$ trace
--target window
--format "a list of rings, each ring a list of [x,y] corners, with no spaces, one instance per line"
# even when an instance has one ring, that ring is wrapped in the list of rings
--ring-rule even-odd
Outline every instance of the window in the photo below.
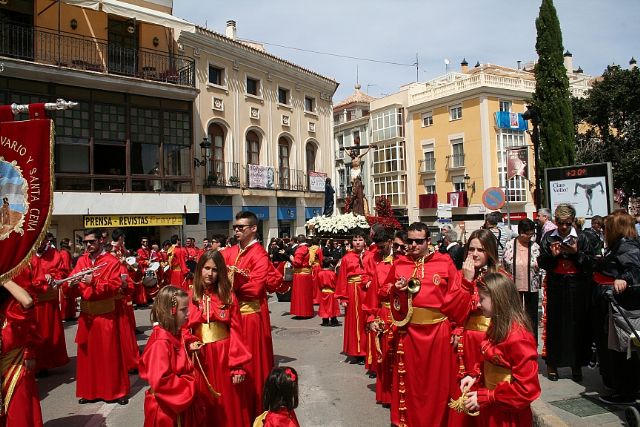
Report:
[[[307,96],[305,96],[304,101],[304,108],[305,112],[315,112],[315,98]]]
[[[427,112],[429,113],[424,113],[422,116],[422,127],[428,127],[433,125],[433,117],[432,112]]]
[[[151,174],[155,173],[155,168],[160,164],[160,153],[161,129],[160,124],[161,110],[147,109],[132,107],[130,115],[130,152],[131,174]]]
[[[250,78],[252,77],[247,77],[246,82],[247,88],[246,90],[247,94],[253,95],[256,96],[260,96],[260,82],[258,79]]]
[[[259,157],[260,151],[260,139],[257,133],[253,131],[248,131],[246,137],[247,161],[248,164],[260,165]]]
[[[208,130],[209,139],[212,145],[211,147],[209,171],[209,174],[215,176],[219,183],[223,183],[225,178],[224,157],[224,152],[225,130],[221,125],[215,123],[211,123]]]
[[[462,138],[458,138],[450,141],[452,148],[452,153],[450,167],[455,168],[464,167],[464,147]]]
[[[432,180],[425,180],[424,182],[425,190],[426,194],[436,194],[436,188],[435,179],[430,179]]]
[[[224,69],[213,65],[209,65],[209,78],[208,82],[211,84],[219,86],[224,86],[225,81],[224,80]]]
[[[72,109],[56,111],[55,116],[56,131],[55,146],[55,152],[56,156],[55,167],[55,172],[80,173],[90,173],[89,149],[90,121],[89,103],[85,102],[80,102],[76,108]]]
[[[512,105],[511,101],[500,101],[499,104],[499,111],[504,112],[511,112],[511,105]]]
[[[527,202],[528,182],[523,176],[515,176],[506,182],[507,164],[507,148],[513,147],[526,146],[525,137],[525,132],[504,129],[500,129],[497,135],[498,163],[499,186],[506,187],[506,194],[509,201],[516,202]]]
[[[424,159],[422,160],[422,164],[420,170],[422,172],[435,172],[435,163],[434,144],[428,144],[423,146],[424,154]]]
[[[460,105],[455,105],[457,106],[450,107],[450,120],[458,120],[462,118],[462,106]]]
[[[375,174],[382,174],[392,172],[396,172],[405,170],[405,154],[404,141],[391,144],[378,146],[374,151],[373,172]]]
[[[307,172],[309,172],[316,171],[315,167],[316,161],[316,147],[314,143],[310,142],[309,141],[306,145],[306,150]]]
[[[278,87],[278,103],[286,105],[290,105],[289,96],[290,92],[287,88]]]
[[[392,109],[375,113],[371,115],[372,133],[372,142],[376,142],[398,137],[403,137],[403,113],[402,109]]]
[[[355,145],[359,145],[361,141],[360,140],[360,131],[358,130],[356,130],[352,132],[353,138],[353,144]]]
[[[461,175],[457,176],[453,176],[452,178],[452,182],[454,187],[454,192],[459,192],[466,191],[466,185],[465,187],[464,177]]]
[[[278,141],[278,152],[279,164],[280,184],[280,188],[286,189],[290,189],[290,184],[289,153],[290,155],[289,143],[287,139],[281,136]]]
[[[384,196],[388,198],[392,206],[400,206],[405,207],[407,202],[406,199],[406,177],[403,175],[394,175],[390,176],[374,177],[374,193],[375,197]]]

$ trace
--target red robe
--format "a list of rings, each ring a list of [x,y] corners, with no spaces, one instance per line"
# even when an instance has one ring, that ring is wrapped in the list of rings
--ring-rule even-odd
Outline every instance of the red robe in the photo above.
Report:
[[[186,265],[186,253],[183,247],[175,245],[169,249],[170,253],[169,257],[170,261],[170,268],[168,272],[169,276],[169,280],[168,284],[175,286],[184,290],[188,290],[188,287],[186,283],[186,276],[189,271]]]
[[[0,319],[2,326],[2,351],[0,358],[2,365],[7,364],[10,368],[13,364],[19,368],[10,372],[3,371],[2,397],[9,402],[8,409],[5,417],[0,420],[0,427],[41,427],[43,424],[38,389],[33,371],[27,371],[24,366],[24,361],[35,359],[35,349],[40,340],[35,323],[35,308],[25,309],[9,294],[0,305]],[[37,278],[37,272],[27,266],[16,276],[12,280],[25,289],[37,280],[44,281],[44,277]],[[15,381],[15,386],[10,396],[7,385]]]
[[[320,246],[315,245],[309,247],[309,263],[312,269],[313,289],[313,304],[317,306],[320,302],[321,297],[320,292],[321,290],[318,285],[317,276],[321,270],[323,265],[323,252]]]
[[[142,283],[143,280],[150,262],[150,256],[151,254],[150,249],[141,248],[136,251],[136,255],[138,267],[138,273],[136,276],[134,283],[134,291],[132,296],[133,304],[146,306],[148,302],[148,296],[145,288]]]
[[[100,270],[94,272],[92,282],[88,285],[81,282],[71,288],[75,293],[82,298],[81,309],[76,337],[77,353],[76,397],[92,400],[101,399],[107,401],[117,400],[128,395],[130,387],[129,379],[121,348],[119,328],[115,312],[115,302],[111,303],[121,287],[121,262],[109,253],[103,252],[93,262],[87,253],[80,257],[72,273],[73,274],[94,266],[105,264]]]
[[[188,327],[193,335],[201,339],[198,333],[200,325],[216,322],[228,331],[228,337],[215,342],[206,343],[199,351],[198,359],[202,367],[202,372],[214,390],[221,395],[216,398],[208,398],[204,399],[206,418],[198,421],[200,425],[214,425],[218,427],[247,427],[250,419],[248,401],[244,399],[247,385],[243,383],[234,385],[232,379],[232,374],[243,374],[252,357],[243,340],[241,316],[238,302],[234,294],[230,306],[222,303],[216,294],[205,294],[205,298],[196,304],[193,300],[193,293],[189,294],[190,303]],[[203,393],[208,393],[207,387],[202,387]],[[196,359],[196,368],[201,368]]]
[[[290,313],[292,316],[309,317],[313,317],[315,313],[313,305],[314,293],[314,283],[310,259],[309,247],[303,244],[298,246],[295,252],[293,261],[294,273],[291,295]]]
[[[456,386],[456,359],[450,343],[451,335],[451,325],[449,320],[438,313],[448,292],[461,278],[449,255],[436,252],[426,257],[423,266],[405,255],[397,258],[384,284],[391,284],[391,294],[398,292],[393,284],[402,278],[408,279],[415,275],[421,282],[421,289],[413,297],[414,314],[410,323],[397,329],[398,339],[396,360],[393,373],[392,404],[392,415],[396,410],[400,420],[391,420],[400,426],[421,427],[447,425],[450,410],[447,406],[452,389]],[[428,311],[433,310],[435,320],[429,323],[419,324],[417,311]]]
[[[76,298],[67,296],[62,292],[60,292],[60,308],[63,320],[75,320],[77,313],[77,309]],[[63,278],[68,276],[72,269],[72,256],[70,252],[65,249],[61,249],[59,252],[63,260]]]
[[[294,410],[289,410],[283,407],[275,411],[269,411],[264,414],[264,418],[260,421],[256,420],[253,425],[255,427],[300,427],[300,425],[295,414]],[[261,416],[258,418],[262,418],[262,414]]]
[[[242,311],[241,321],[244,341],[253,357],[246,367],[248,373],[245,387],[247,394],[245,398],[250,409],[250,420],[262,412],[262,394],[265,381],[274,365],[274,359],[269,310],[266,297],[270,282],[275,279],[278,275],[265,250],[258,242],[254,241],[241,251],[238,244],[221,251],[227,266],[235,271],[233,277],[233,287]]]
[[[145,394],[144,408],[145,418],[144,427],[173,427],[178,425],[178,418],[180,418],[180,426],[185,427],[196,426],[192,408],[196,389],[195,372],[193,363],[190,359],[183,340],[175,336],[157,324],[151,333],[140,361],[139,368],[140,377],[148,382],[150,387]]]
[[[335,292],[337,276],[333,270],[329,269],[323,269],[318,272],[317,280],[320,298],[320,302],[319,306],[318,315],[324,319],[336,317],[340,315],[339,303],[335,297]]]
[[[375,264],[371,255],[365,252],[361,258],[360,254],[350,251],[342,258],[336,286],[336,298],[347,302],[344,325],[344,333],[343,352],[349,356],[366,356],[366,349],[367,336],[365,332],[366,317],[362,306],[364,302],[366,289],[375,279]]]
[[[514,324],[505,340],[497,345],[488,340],[482,342],[482,351],[485,361],[483,368],[482,384],[477,391],[480,410],[478,421],[478,426],[495,427],[508,427],[531,426],[533,422],[530,404],[541,395],[541,390],[538,378],[538,357],[536,341],[531,333],[520,325]],[[511,371],[511,380],[499,382],[495,387],[486,386],[491,383],[487,374],[488,362]]]
[[[42,341],[36,348],[36,356],[37,370],[50,369],[63,366],[69,362],[59,303],[59,289],[44,281],[40,291],[36,296],[37,300],[35,306],[37,329]],[[48,248],[42,255],[34,254],[31,259],[31,266],[37,270],[36,275],[43,276],[48,273],[54,280],[61,279],[64,274],[64,265],[63,260],[56,248]]]
[[[120,270],[120,277],[126,277],[127,286],[118,290],[115,296],[115,315],[118,326],[120,346],[121,346],[123,359],[128,372],[138,368],[139,358],[139,349],[136,336],[136,323],[132,300],[131,296],[134,291],[134,283],[126,266],[121,263]]]

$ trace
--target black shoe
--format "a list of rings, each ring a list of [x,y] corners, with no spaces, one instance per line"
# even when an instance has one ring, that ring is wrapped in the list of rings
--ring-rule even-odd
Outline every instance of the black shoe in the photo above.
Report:
[[[326,327],[330,326],[329,319],[327,318],[323,318],[322,321],[321,326]]]
[[[604,403],[608,404],[617,405],[633,405],[637,402],[633,396],[625,395],[614,393],[615,394],[599,396],[599,400]]]
[[[391,406],[391,404],[387,403],[383,403],[382,406],[384,408],[389,409]]]
[[[140,335],[145,334],[143,333],[145,332],[140,329],[136,328],[135,330],[135,334],[138,335]]]
[[[120,405],[127,405],[129,401],[128,398],[124,397],[119,399],[118,398],[117,403]]]
[[[365,365],[365,358],[364,356],[360,356],[358,357],[357,358],[357,364],[360,365]]]
[[[337,318],[333,317],[335,318],[331,318],[330,325],[330,326],[334,327],[343,325],[337,320]]]
[[[139,372],[137,368],[134,368],[128,371],[129,376],[130,375],[138,375]]]
[[[43,369],[39,371],[35,374],[36,378],[44,378],[49,376],[50,374],[48,370],[47,369]]]
[[[78,401],[79,404],[84,404],[93,403],[93,401],[88,399],[82,398],[81,397]]]
[[[377,374],[374,372],[369,372],[368,375],[369,378],[373,379],[377,377]]]

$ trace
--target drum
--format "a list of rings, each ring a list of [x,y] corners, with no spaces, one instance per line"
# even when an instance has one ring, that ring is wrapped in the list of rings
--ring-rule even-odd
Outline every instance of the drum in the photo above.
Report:
[[[138,266],[137,260],[135,256],[131,256],[126,258],[125,257],[125,262],[129,268],[133,270],[137,270]]]
[[[145,288],[155,288],[158,283],[157,272],[160,267],[159,262],[152,262],[147,269],[143,278],[142,283]]]

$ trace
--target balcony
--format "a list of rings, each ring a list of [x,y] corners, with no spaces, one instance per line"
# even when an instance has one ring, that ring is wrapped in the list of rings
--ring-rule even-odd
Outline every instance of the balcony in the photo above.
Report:
[[[294,169],[280,168],[277,174],[278,190],[299,191],[307,191],[307,176],[303,171]]]
[[[151,50],[126,48],[103,40],[64,33],[60,33],[44,28],[5,23],[0,25],[0,56],[73,69],[120,75],[159,82],[169,83],[181,86],[195,87],[195,60],[183,56],[163,54]]]
[[[460,169],[465,167],[465,155],[463,154],[453,154],[455,155],[450,155],[446,156],[447,162],[447,169],[449,170]]]
[[[337,195],[337,199],[339,200],[343,200],[347,198],[348,192],[347,188],[343,185],[342,185],[338,187]]]
[[[431,158],[427,159],[419,160],[419,173],[422,174],[426,174],[435,173],[435,158]]]
[[[210,166],[209,170],[211,171],[204,182],[204,187],[233,187],[240,188],[240,167],[238,162],[225,162],[212,160],[214,161],[210,161]]]

